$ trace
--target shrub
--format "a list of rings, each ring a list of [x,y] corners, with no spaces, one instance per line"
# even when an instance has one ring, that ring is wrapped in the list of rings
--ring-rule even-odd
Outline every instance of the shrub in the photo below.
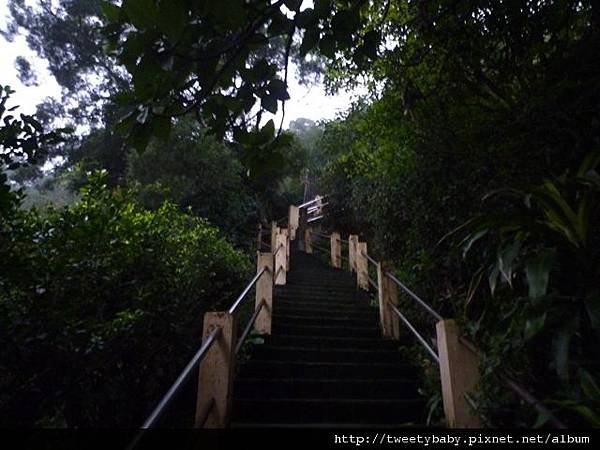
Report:
[[[105,184],[106,173],[96,173],[82,189],[79,201],[60,210],[35,211],[14,211],[0,223],[0,345],[4,352],[0,366],[0,408],[3,425],[36,426],[138,426],[179,372],[200,342],[203,311],[222,308],[232,300],[248,279],[249,261],[204,220],[182,212],[173,204],[167,202],[155,211],[147,211],[135,202],[133,193],[126,190],[108,190]]]

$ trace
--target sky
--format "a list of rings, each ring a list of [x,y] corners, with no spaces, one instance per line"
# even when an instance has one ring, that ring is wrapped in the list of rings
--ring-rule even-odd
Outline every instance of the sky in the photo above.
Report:
[[[11,98],[11,106],[20,105],[19,112],[30,114],[35,112],[35,108],[45,97],[50,96],[58,98],[60,94],[60,87],[48,70],[46,62],[37,57],[35,53],[28,48],[24,36],[17,36],[13,42],[8,42],[0,35],[0,85],[10,85],[15,92]],[[332,96],[327,96],[322,85],[300,86],[294,78],[295,70],[290,70],[288,82],[291,99],[286,102],[285,111],[284,128],[288,127],[290,121],[302,117],[314,120],[331,119],[348,108],[352,100],[356,96],[354,92],[342,91]],[[39,82],[39,86],[24,86],[18,79],[14,61],[17,56],[22,56],[29,60],[36,73]],[[5,29],[8,18],[7,0],[0,0],[0,29]],[[276,121],[278,124],[281,116],[276,116]]]

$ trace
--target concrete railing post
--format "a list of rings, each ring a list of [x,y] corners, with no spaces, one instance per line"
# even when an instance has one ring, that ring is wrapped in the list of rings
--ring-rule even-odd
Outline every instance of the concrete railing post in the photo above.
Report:
[[[277,222],[273,221],[271,224],[271,252],[276,252],[277,236],[278,235],[280,230],[278,226],[277,227]]]
[[[358,242],[358,236],[356,235],[349,235],[348,240],[348,244],[349,252],[348,257],[349,265],[349,269],[352,273],[356,272],[356,245]]]
[[[458,328],[454,320],[443,320],[436,323],[437,343],[444,410],[448,428],[481,428],[480,420],[464,396],[474,389],[479,381],[479,357],[461,342]]]
[[[367,242],[359,242],[356,244],[355,261],[357,277],[357,287],[364,290],[369,290],[368,268],[367,249]]]
[[[226,428],[229,424],[231,408],[235,355],[234,348],[236,340],[236,329],[235,316],[226,312],[207,312],[204,317],[203,339],[207,338],[217,327],[221,329],[219,337],[211,346],[205,355],[199,366],[198,393],[196,407],[195,423],[197,427],[212,428]],[[205,421],[204,422],[205,411],[209,411]],[[214,401],[213,407],[209,405]]]
[[[290,236],[290,240],[296,240],[296,233],[299,226],[299,208],[295,205],[290,205],[289,207],[288,220],[288,224]]]
[[[311,228],[307,228],[305,231],[304,241],[305,245],[305,251],[308,255],[313,253]]]
[[[330,243],[331,261],[331,265],[335,268],[341,268],[341,238],[340,233],[336,232],[332,232],[330,236]]]
[[[400,339],[400,320],[391,308],[389,304],[398,305],[398,294],[397,285],[384,273],[390,268],[387,263],[381,262],[377,264],[378,297],[380,317],[380,321],[383,337],[394,339]]]
[[[276,252],[275,257],[274,271],[275,283],[277,285],[286,285],[286,271],[287,249],[286,250],[287,238],[286,233],[280,231],[276,237],[276,244],[273,251]],[[278,247],[282,246],[282,248]]]
[[[257,266],[257,273],[264,268],[268,270],[260,277],[256,283],[255,292],[255,308],[259,306],[263,302],[265,303],[257,317],[255,322],[254,329],[258,332],[264,334],[271,334],[272,322],[273,298],[273,270],[274,266],[273,255],[271,252],[263,253],[258,251]]]

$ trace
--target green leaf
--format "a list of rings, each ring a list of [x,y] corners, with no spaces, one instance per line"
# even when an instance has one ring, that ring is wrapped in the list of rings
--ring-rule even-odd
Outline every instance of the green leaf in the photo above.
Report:
[[[515,241],[508,245],[499,251],[498,256],[498,267],[503,277],[509,284],[512,287],[513,264],[520,251],[521,245],[521,241]]]
[[[596,293],[585,298],[584,303],[586,311],[592,327],[595,330],[600,330],[600,296]]]
[[[474,243],[483,237],[488,233],[488,232],[487,228],[486,230],[482,230],[468,236],[465,240],[467,241],[463,246],[463,258],[465,258],[470,249]],[[465,242],[464,240],[463,243]]]
[[[295,15],[295,22],[299,28],[307,29],[311,28],[314,23],[316,22],[317,18],[312,8],[308,8],[303,11]]]
[[[119,15],[121,10],[118,6],[113,4],[108,1],[102,1],[101,8],[102,12],[107,19],[111,22],[119,22]]]
[[[266,143],[272,140],[274,136],[275,130],[275,128],[274,121],[271,119],[262,127],[259,133],[260,137],[262,143]]]
[[[266,110],[274,114],[276,113],[278,108],[277,105],[277,99],[273,96],[268,95],[261,98],[261,107]]]
[[[307,29],[304,33],[302,43],[299,49],[300,56],[305,56],[308,52],[314,49],[317,44],[319,40],[319,34],[318,30],[314,29]]]
[[[288,100],[290,97],[288,93],[286,85],[284,81],[278,79],[274,79],[268,84],[267,88],[271,95],[272,96],[279,100]]]
[[[139,29],[152,29],[157,25],[159,18],[159,12],[155,2],[152,0],[123,0],[122,8],[127,15],[134,26]]]
[[[584,393],[588,399],[596,401],[600,401],[600,388],[590,373],[583,369],[579,369],[579,379],[581,388]]]
[[[302,0],[284,0],[284,3],[287,8],[292,11],[295,11],[299,9],[301,4],[302,4]]]
[[[568,379],[568,370],[569,350],[572,331],[569,326],[563,326],[554,337],[552,343],[553,358],[556,371],[560,378],[564,380]]]
[[[542,249],[537,255],[528,261],[526,268],[526,276],[529,289],[529,298],[538,298],[546,295],[549,279],[549,275],[553,265],[555,257],[555,249]]]
[[[329,34],[325,34],[321,39],[319,43],[319,48],[321,53],[325,56],[329,58],[334,58],[336,50],[336,41],[333,36],[334,35]]]
[[[167,37],[171,43],[176,43],[180,38],[187,24],[187,6],[183,0],[161,0],[159,8],[159,18],[158,27]]]
[[[159,138],[164,141],[168,140],[171,132],[172,126],[171,117],[166,117],[161,116],[157,117],[154,117],[152,124],[153,126],[153,134]]]
[[[542,315],[532,319],[528,319],[525,324],[524,335],[524,340],[527,341],[534,337],[544,328],[546,317],[546,313],[542,314]]]

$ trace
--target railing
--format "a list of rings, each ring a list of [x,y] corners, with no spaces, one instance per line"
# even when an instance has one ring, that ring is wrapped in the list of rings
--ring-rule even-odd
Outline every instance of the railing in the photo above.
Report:
[[[314,248],[326,253],[330,251],[330,259],[332,267],[341,268],[342,258],[348,261],[350,271],[356,274],[357,288],[368,290],[371,286],[377,293],[379,304],[381,326],[384,337],[400,339],[400,322],[405,326],[439,367],[440,373],[442,396],[447,425],[451,427],[481,427],[481,420],[477,406],[470,393],[474,390],[479,380],[479,361],[482,356],[478,349],[461,335],[454,320],[444,318],[427,303],[401,281],[390,269],[388,264],[379,262],[368,254],[366,242],[360,242],[357,235],[349,235],[347,240],[342,239],[338,232],[327,234],[307,228],[305,242],[306,251],[311,254]],[[398,288],[436,322],[436,337],[431,345],[400,309],[398,303]],[[552,412],[514,380],[504,373],[498,373],[498,379],[527,403],[549,418],[549,423],[558,428],[565,428],[564,424],[552,414]],[[377,268],[377,283],[369,275],[369,263]],[[315,243],[315,238],[330,241],[329,249]],[[348,258],[341,254],[341,243],[348,244]]]
[[[236,356],[241,350],[246,339],[252,330],[266,335],[271,334],[274,285],[286,285],[286,273],[289,269],[291,224],[294,223],[294,211],[298,213],[298,207],[290,206],[290,214],[288,218],[288,228],[279,227],[274,220],[270,230],[264,230],[259,225],[258,236],[257,271],[226,312],[207,312],[204,317],[203,341],[200,347],[142,425],[140,432],[127,448],[135,449],[146,429],[155,428],[185,384],[189,382],[195,370],[198,369],[198,391],[196,403],[195,427],[222,428],[228,426],[231,406],[232,384]],[[253,287],[255,291],[255,308],[240,336],[236,340],[237,322],[236,315]],[[271,244],[265,243],[262,237],[267,234],[271,234]],[[261,251],[264,247],[269,248],[268,252]]]

